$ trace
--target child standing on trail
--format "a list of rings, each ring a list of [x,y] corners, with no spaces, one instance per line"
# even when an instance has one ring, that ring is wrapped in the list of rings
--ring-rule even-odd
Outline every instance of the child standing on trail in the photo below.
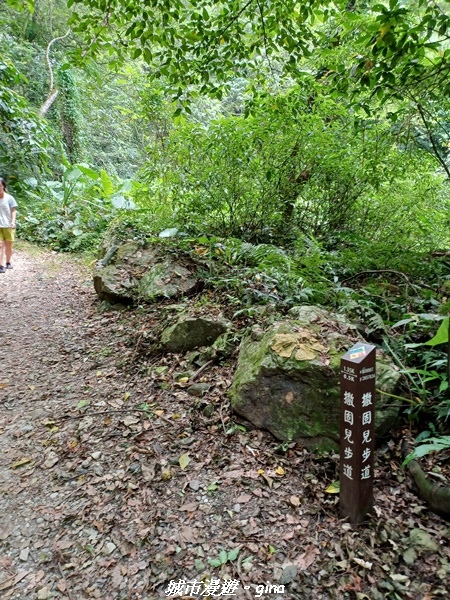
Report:
[[[6,193],[6,183],[4,179],[0,177],[0,273],[5,273],[7,269],[12,269],[11,261],[12,251],[12,244],[14,240],[16,213],[17,204],[15,200],[10,194]],[[3,265],[3,248],[5,249],[6,269]]]

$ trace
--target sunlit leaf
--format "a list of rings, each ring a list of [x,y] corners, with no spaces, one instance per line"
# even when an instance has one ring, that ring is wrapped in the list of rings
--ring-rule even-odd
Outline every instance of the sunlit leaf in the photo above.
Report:
[[[23,466],[32,462],[32,459],[30,458],[23,458],[13,464],[12,464],[10,468],[15,469]]]
[[[81,172],[82,173],[87,176],[94,180],[96,180],[100,177],[99,173],[90,168],[89,166],[81,164],[77,164],[76,166]]]
[[[340,491],[340,483],[339,481],[335,481],[329,485],[326,489],[325,492],[331,494],[338,494]]]
[[[179,460],[179,464],[182,470],[183,470],[188,466],[190,462],[190,457],[186,454],[184,454],[180,456]]]
[[[424,344],[427,345],[434,346],[443,343],[447,343],[449,339],[449,327],[450,317],[446,317],[442,322],[435,336]]]
[[[176,236],[179,230],[176,228],[170,228],[162,231],[159,235],[160,238],[165,238],[172,237]]]

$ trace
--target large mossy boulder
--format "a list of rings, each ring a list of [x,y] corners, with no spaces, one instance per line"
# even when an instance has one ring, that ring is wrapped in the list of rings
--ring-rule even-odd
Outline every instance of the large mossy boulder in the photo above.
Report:
[[[284,441],[297,441],[313,451],[337,450],[339,446],[339,428],[340,390],[339,386],[340,358],[358,339],[356,328],[341,315],[333,314],[317,307],[303,306],[292,309],[287,320],[275,323],[266,332],[255,330],[242,342],[236,371],[230,393],[232,409],[258,427],[269,430],[277,439]],[[378,438],[386,434],[396,422],[401,404],[393,402],[393,397],[377,394],[375,409],[375,432]],[[401,375],[382,352],[377,351],[377,388],[390,394],[395,393]]]
[[[200,316],[196,317],[184,315],[173,325],[164,330],[161,337],[161,343],[163,347],[172,352],[183,352],[204,346],[209,346],[215,342],[219,337],[226,332],[230,325],[226,320],[205,316]]]
[[[174,298],[188,294],[195,290],[199,283],[198,279],[195,275],[195,266],[186,259],[178,259],[165,251],[161,245],[146,247],[135,241],[129,241],[118,246],[112,245],[105,253],[104,258],[98,261],[93,277],[94,287],[100,299],[112,302],[130,302],[143,301],[152,302],[162,298]]]

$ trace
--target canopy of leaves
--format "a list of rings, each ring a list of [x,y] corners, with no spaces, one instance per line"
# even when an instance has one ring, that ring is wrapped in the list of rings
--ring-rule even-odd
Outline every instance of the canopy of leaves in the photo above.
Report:
[[[236,71],[251,70],[288,75],[298,80],[303,77],[304,59],[323,51],[325,57],[340,44],[352,44],[354,52],[339,54],[339,62],[327,71],[326,60],[317,74],[335,78],[334,85],[341,89],[366,87],[380,98],[402,97],[406,90],[419,86],[426,91],[449,90],[450,51],[447,47],[448,33],[450,25],[449,2],[430,2],[422,0],[405,4],[399,0],[391,0],[387,3],[340,0],[311,0],[299,3],[295,0],[235,0],[219,3],[208,0],[154,0],[144,3],[137,0],[69,0],[70,5],[80,5],[72,20],[74,29],[88,41],[90,55],[97,56],[106,49],[119,61],[128,53],[134,58],[143,57],[155,75],[163,76],[176,87],[180,96],[184,93],[183,86],[195,84],[201,91],[215,90]],[[85,56],[86,48],[79,52]]]

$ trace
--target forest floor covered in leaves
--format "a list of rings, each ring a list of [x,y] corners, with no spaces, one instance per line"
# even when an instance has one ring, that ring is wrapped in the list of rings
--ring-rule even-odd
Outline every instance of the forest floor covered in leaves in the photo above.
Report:
[[[339,519],[338,497],[324,491],[338,476],[338,456],[318,457],[297,446],[283,447],[266,432],[235,427],[227,396],[233,373],[233,360],[221,365],[210,364],[194,378],[210,386],[203,398],[190,397],[180,374],[188,369],[184,355],[147,355],[140,341],[143,333],[157,325],[160,307],[100,313],[88,268],[72,258],[22,245],[14,257],[14,269],[0,276],[1,327],[0,416],[0,599],[47,599],[158,600],[163,598],[322,599],[418,599],[448,598],[450,583],[450,531],[448,522],[430,512],[417,495],[401,466],[400,440],[394,438],[377,450],[375,478],[375,511],[364,525],[351,526]],[[191,586],[175,586],[183,579]]]

